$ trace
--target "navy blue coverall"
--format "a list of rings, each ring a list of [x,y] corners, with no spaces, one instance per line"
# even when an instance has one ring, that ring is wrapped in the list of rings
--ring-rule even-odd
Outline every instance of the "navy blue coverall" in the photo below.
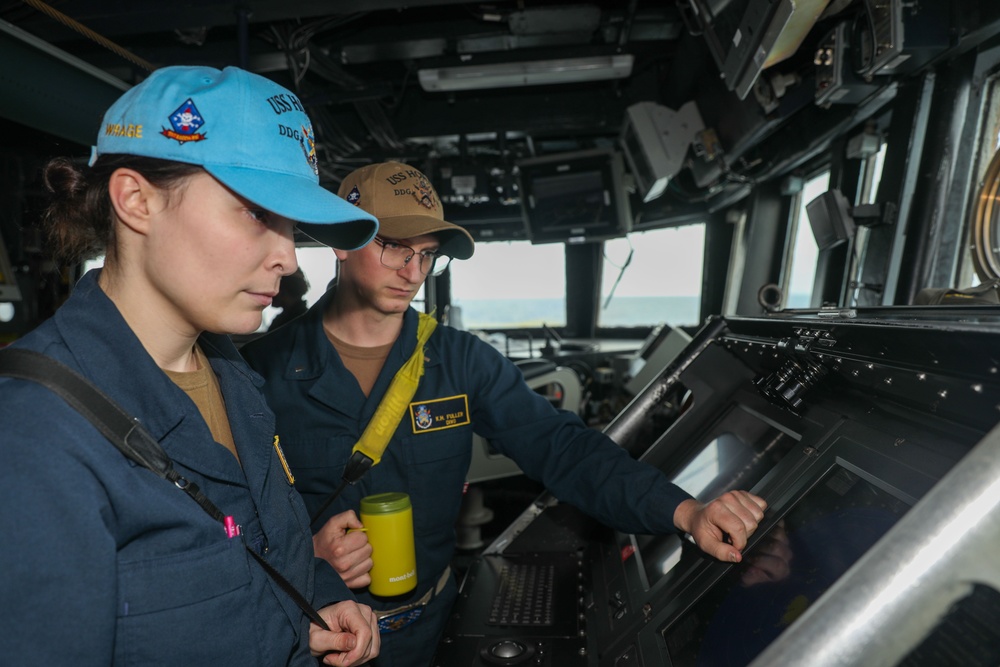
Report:
[[[157,438],[182,476],[196,483],[216,505],[242,525],[243,537],[227,538],[223,527],[177,487],[127,460],[93,425],[47,388],[29,381],[0,377],[0,533],[5,537],[0,561],[0,663],[12,665],[109,665],[316,666],[308,648],[308,620],[243,548],[245,539],[309,599],[318,576],[328,591],[342,599],[353,597],[330,566],[314,558],[305,506],[281,467],[274,443],[274,417],[259,392],[260,378],[247,367],[227,337],[207,333],[198,340],[218,377],[241,463],[214,439],[194,403],[155,364],[96,281],[97,270],[87,274],[55,315],[15,344],[51,355],[86,376],[147,428]],[[336,601],[327,597],[317,607]]]
[[[419,599],[448,568],[456,544],[455,527],[472,452],[472,433],[478,433],[561,500],[574,505],[605,524],[626,532],[663,534],[676,531],[672,517],[678,504],[689,497],[656,469],[636,461],[602,433],[586,426],[576,414],[554,408],[548,400],[527,386],[519,369],[492,347],[471,334],[439,325],[425,347],[425,374],[381,461],[358,483],[348,487],[324,514],[326,518],[348,509],[358,510],[362,496],[393,491],[409,493],[413,507],[418,585],[409,599]],[[368,398],[326,337],[321,318],[332,292],[328,292],[306,315],[240,349],[252,367],[265,376],[264,392],[277,417],[277,427],[287,456],[311,515],[339,484],[346,461],[395,374],[415,349],[418,314],[412,307],[405,313],[402,329]],[[428,665],[457,592],[453,582],[410,627],[383,636],[378,665]],[[378,610],[400,606],[401,600],[384,601],[356,590],[358,599]]]

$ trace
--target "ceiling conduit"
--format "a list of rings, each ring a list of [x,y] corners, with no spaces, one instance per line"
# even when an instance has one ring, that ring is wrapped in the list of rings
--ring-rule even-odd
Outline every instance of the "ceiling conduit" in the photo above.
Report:
[[[93,145],[104,112],[130,85],[64,52],[7,22],[0,21],[0,98],[0,117],[85,146]]]

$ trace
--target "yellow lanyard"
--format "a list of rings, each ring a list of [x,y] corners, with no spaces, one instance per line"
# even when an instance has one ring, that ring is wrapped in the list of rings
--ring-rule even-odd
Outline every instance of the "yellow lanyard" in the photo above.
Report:
[[[397,372],[360,439],[352,449],[352,454],[359,451],[372,460],[372,465],[378,464],[396,428],[403,416],[416,390],[424,370],[424,346],[436,327],[437,322],[433,316],[419,312],[416,348],[411,356]]]

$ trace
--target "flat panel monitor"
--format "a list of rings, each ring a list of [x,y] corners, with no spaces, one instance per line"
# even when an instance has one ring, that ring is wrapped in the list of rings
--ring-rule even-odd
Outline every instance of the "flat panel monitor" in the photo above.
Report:
[[[683,167],[689,148],[704,126],[695,102],[688,102],[677,111],[649,101],[633,104],[627,108],[619,140],[619,144],[629,169],[635,180],[637,190],[643,202],[648,202],[662,195],[668,183]]]
[[[622,185],[623,167],[621,155],[612,150],[596,149],[528,159],[518,162],[522,205],[528,237],[535,244],[555,242],[579,243],[623,236],[631,229],[631,214],[627,196]]]
[[[743,562],[731,568],[676,620],[661,632],[672,667],[741,667],[748,664],[789,626],[900,519],[914,501],[893,487],[838,462],[829,468],[744,555]]]
[[[648,383],[668,366],[672,361],[678,357],[691,341],[691,336],[679,328],[673,328],[665,324],[661,324],[654,328],[640,349],[631,360],[624,381],[626,390],[636,396]]]
[[[856,226],[850,211],[850,207],[844,195],[839,190],[833,189],[820,195],[808,203],[806,207],[807,216],[818,248],[822,250],[834,247],[848,240],[854,235]]]
[[[702,439],[702,443],[691,458],[671,477],[671,481],[702,502],[708,502],[730,489],[752,489],[798,441],[795,437],[747,406],[735,404]],[[683,573],[703,562],[703,555],[699,548],[691,542],[674,534],[660,535],[640,535],[629,536],[642,589],[650,590],[673,573]]]
[[[796,51],[830,0],[691,0],[691,5],[710,51],[719,66],[725,85],[742,99],[746,97],[762,70],[788,57]]]

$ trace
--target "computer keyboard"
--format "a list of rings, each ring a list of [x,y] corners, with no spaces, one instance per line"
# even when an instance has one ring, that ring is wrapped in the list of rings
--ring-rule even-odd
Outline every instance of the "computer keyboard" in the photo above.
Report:
[[[497,589],[491,605],[488,624],[493,625],[518,626],[547,626],[553,624],[553,587],[555,572],[555,565],[508,563],[501,568]]]

